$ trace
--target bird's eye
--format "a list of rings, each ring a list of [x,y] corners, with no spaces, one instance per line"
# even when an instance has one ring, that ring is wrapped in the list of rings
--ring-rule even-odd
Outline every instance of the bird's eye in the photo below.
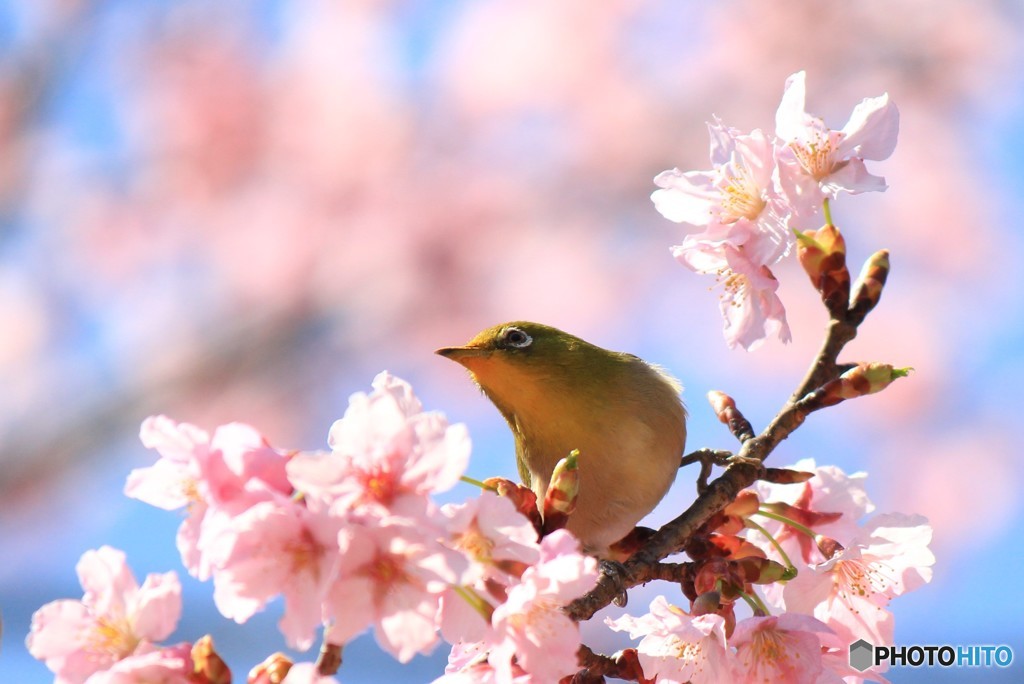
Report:
[[[518,328],[509,328],[504,332],[503,339],[508,346],[516,348],[524,348],[529,346],[532,342],[532,337],[524,331]]]

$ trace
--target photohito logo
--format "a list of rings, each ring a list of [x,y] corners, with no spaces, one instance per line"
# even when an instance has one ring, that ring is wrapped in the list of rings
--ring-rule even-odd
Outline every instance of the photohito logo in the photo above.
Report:
[[[1013,650],[1007,645],[922,645],[900,646],[874,646],[862,638],[849,645],[849,664],[855,669],[862,672],[873,666],[887,663],[891,666],[907,666],[914,667],[929,666],[952,667],[1007,667],[1013,662]]]

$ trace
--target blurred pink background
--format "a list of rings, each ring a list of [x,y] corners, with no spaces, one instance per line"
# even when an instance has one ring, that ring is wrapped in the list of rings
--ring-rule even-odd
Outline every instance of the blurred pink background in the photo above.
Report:
[[[995,0],[867,0],[856,3],[728,1],[709,3],[508,0],[327,2],[0,0],[0,541],[1,668],[11,681],[49,681],[48,671],[26,655],[24,641],[32,611],[55,598],[80,596],[73,565],[84,550],[108,543],[124,549],[137,574],[181,568],[172,542],[179,519],[122,497],[127,472],[154,459],[136,439],[141,419],[158,412],[211,429],[234,419],[254,424],[278,447],[323,448],[330,424],[382,368],[412,381],[425,404],[469,425],[475,443],[471,476],[514,475],[510,437],[499,415],[455,366],[431,353],[497,322],[523,318],[553,324],[607,347],[630,351],[666,366],[684,381],[691,414],[690,448],[734,446],[702,397],[713,388],[731,393],[757,428],[763,427],[795,386],[820,343],[825,312],[794,261],[778,271],[795,340],[786,347],[773,340],[751,354],[726,349],[712,283],[673,262],[668,250],[686,231],[656,214],[648,198],[659,170],[707,168],[707,122],[714,113],[736,128],[771,130],[786,75],[807,69],[810,109],[838,129],[860,99],[888,91],[902,113],[900,141],[892,159],[869,166],[891,185],[885,194],[840,198],[832,213],[847,238],[852,270],[879,247],[891,249],[893,269],[884,298],[844,357],[914,366],[917,373],[878,395],[816,415],[771,457],[776,466],[807,457],[866,472],[877,510],[925,513],[935,528],[933,584],[894,603],[898,641],[908,644],[1011,644],[1022,659],[1020,551],[1022,458],[1015,442],[1024,380],[1020,211],[1024,194],[1024,12],[1018,3]],[[282,646],[272,611],[241,627],[213,612],[210,587],[188,580],[179,641],[211,633],[238,675]],[[444,648],[401,669],[364,636],[346,651],[341,682],[429,681],[443,669]],[[692,473],[686,471],[649,523],[667,521],[693,499]],[[957,671],[893,671],[892,681],[957,681]],[[1020,681],[1018,666],[971,673],[988,681]],[[653,592],[672,588],[648,587],[629,607],[642,612]],[[610,637],[591,644],[610,651],[627,645]]]

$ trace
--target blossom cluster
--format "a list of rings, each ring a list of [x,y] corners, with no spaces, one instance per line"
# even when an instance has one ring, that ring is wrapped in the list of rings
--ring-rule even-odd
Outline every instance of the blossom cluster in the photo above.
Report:
[[[320,626],[326,643],[341,645],[371,627],[381,647],[402,662],[432,650],[442,638],[453,644],[442,684],[506,682],[546,684],[560,681],[578,669],[579,630],[561,608],[595,586],[597,560],[581,554],[577,540],[563,528],[547,532],[528,490],[503,480],[489,480],[479,497],[438,507],[431,495],[451,488],[461,477],[471,450],[465,428],[423,408],[406,382],[381,372],[369,393],[353,394],[344,417],[332,425],[325,453],[275,450],[255,429],[238,423],[219,427],[213,435],[159,415],[144,421],[141,441],[161,454],[157,462],[129,474],[125,494],[162,508],[186,511],[176,539],[183,564],[194,577],[213,580],[215,605],[223,615],[242,624],[279,594],[285,599],[280,629],[290,647],[309,649]],[[845,657],[847,645],[863,637],[876,644],[893,643],[892,599],[931,580],[930,526],[917,516],[882,515],[860,522],[873,508],[863,486],[864,476],[802,460],[775,482],[758,482],[709,522],[703,542],[688,550],[690,571],[680,585],[689,604],[685,609],[657,596],[646,615],[605,620],[609,627],[641,640],[633,652],[645,678],[664,682],[769,681],[801,682],[854,681],[880,673],[851,671]],[[77,567],[85,597],[52,602],[36,612],[28,642],[31,653],[47,663],[61,683],[222,682],[216,673],[227,669],[207,643],[159,645],[175,628],[181,610],[180,585],[174,573],[152,574],[139,586],[120,551],[105,547],[85,554]],[[281,663],[272,659],[250,672],[249,682],[328,683],[311,665],[285,667],[285,678],[267,679],[267,672]],[[736,608],[746,602],[754,614],[738,618]]]
[[[560,529],[540,539],[537,522],[521,513],[511,499],[488,490],[462,504],[437,505],[430,496],[457,484],[469,460],[470,442],[464,425],[450,425],[441,413],[425,412],[408,383],[385,372],[374,378],[372,392],[352,395],[346,414],[332,426],[325,452],[292,452],[275,449],[252,427],[236,423],[219,427],[212,436],[197,427],[160,416],[148,418],[140,429],[143,443],[161,455],[153,465],[130,472],[125,494],[166,510],[184,509],[185,515],[176,539],[186,571],[200,580],[213,579],[215,605],[223,615],[242,624],[280,594],[285,608],[279,627],[289,647],[308,650],[321,626],[326,643],[341,645],[371,627],[381,647],[402,662],[433,650],[443,636],[454,645],[451,669],[490,673],[504,681],[527,675],[537,682],[554,681],[575,670],[580,631],[559,608],[594,586],[597,561],[582,554],[574,536]],[[85,598],[51,603],[37,611],[28,641],[31,653],[46,662],[61,683],[138,682],[161,675],[168,682],[218,681],[191,678],[198,667],[189,645],[156,646],[174,630],[180,610],[180,587],[174,573],[149,577],[139,589],[120,551],[106,548],[86,553],[78,567]],[[332,682],[296,665],[287,682]]]
[[[719,524],[710,539],[714,548],[728,551],[697,561],[693,582],[683,587],[691,599],[689,611],[672,604],[663,596],[655,597],[647,615],[605,620],[611,628],[641,639],[636,649],[645,676],[664,683],[745,682],[829,682],[882,680],[881,670],[855,671],[848,664],[848,645],[862,638],[874,644],[893,644],[893,616],[888,607],[892,599],[930,581],[934,556],[928,548],[932,531],[923,517],[888,513],[859,521],[874,509],[863,487],[864,474],[847,475],[834,466],[818,466],[806,459],[792,468],[811,477],[801,484],[758,483],[742,493],[717,519]],[[738,620],[734,608],[740,598],[756,607],[754,615]]]
[[[806,112],[806,76],[802,71],[788,77],[777,114],[774,138],[757,129],[746,134],[717,120],[709,123],[711,170],[682,172],[677,168],[659,173],[654,182],[660,187],[651,196],[657,210],[668,219],[704,229],[688,235],[671,250],[676,259],[699,274],[714,274],[723,288],[720,303],[725,322],[724,333],[728,345],[753,349],[771,334],[788,343],[791,335],[772,266],[792,251],[794,232],[818,228],[823,220],[829,223],[828,200],[843,193],[854,194],[887,189],[884,179],[868,172],[864,160],[884,160],[892,154],[897,140],[900,114],[887,95],[862,100],[841,130],[829,129],[822,119]]]

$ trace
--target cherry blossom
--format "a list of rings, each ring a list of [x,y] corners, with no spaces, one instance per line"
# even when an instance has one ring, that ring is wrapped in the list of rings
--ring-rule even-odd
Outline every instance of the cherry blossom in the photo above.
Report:
[[[492,579],[508,584],[519,577],[526,566],[535,564],[539,559],[540,549],[535,528],[529,520],[517,511],[514,504],[507,498],[485,490],[480,496],[460,504],[448,504],[441,509],[447,519],[451,545],[465,553],[473,562],[474,579]]]
[[[826,625],[811,617],[794,613],[788,613],[777,616],[761,617],[754,616],[741,621],[737,624],[729,643],[737,649],[732,662],[732,682],[759,684],[766,682],[777,682],[787,684],[811,684],[831,681],[839,683],[843,680],[837,675],[826,671],[822,658],[823,634],[828,644],[832,643],[831,632]]]
[[[444,675],[434,680],[433,684],[496,684],[499,680],[497,671],[488,660],[487,644],[481,641],[477,642],[460,641],[452,646]],[[511,675],[511,680],[502,679],[503,684],[529,684],[535,680],[514,662],[509,671],[502,674],[506,677]]]
[[[811,204],[818,203],[824,195],[835,197],[842,191],[854,194],[869,191],[882,191],[886,189],[884,178],[869,174],[863,160],[885,160],[892,154],[896,145],[899,125],[899,112],[887,95],[864,99],[853,111],[850,118],[840,131],[829,129],[822,119],[807,113],[805,108],[806,74],[801,70],[787,78],[783,97],[776,114],[776,132],[780,146],[780,177],[789,197],[802,196]],[[808,188],[821,188],[816,192]]]
[[[517,582],[525,569],[539,560],[539,546],[536,530],[531,522],[519,512],[509,499],[484,490],[479,497],[460,504],[448,504],[441,509],[447,519],[448,539],[446,544],[462,552],[471,563],[465,577],[465,587],[451,588],[442,596],[441,630],[444,637],[451,642],[480,640],[484,638],[490,625],[488,611],[491,607],[480,605],[489,597],[499,603],[506,597],[505,588]]]
[[[193,676],[193,664],[190,644],[180,644],[130,656],[113,664],[110,669],[94,674],[88,679],[87,684],[192,684],[197,681]]]
[[[834,538],[842,544],[850,540],[860,531],[858,525],[861,519],[875,508],[863,486],[868,474],[861,472],[849,475],[836,466],[816,466],[814,459],[802,459],[787,469],[814,473],[814,477],[801,485],[775,484],[764,481],[758,482],[752,487],[763,504],[784,504],[787,508],[783,514],[819,534]],[[811,538],[779,521],[758,517],[757,522],[782,545],[784,549],[793,559],[802,558],[806,562],[818,562],[825,560]],[[751,532],[748,538],[770,554],[774,553],[772,545],[759,533]]]
[[[465,470],[470,451],[470,443],[465,425],[449,425],[444,416],[436,412],[424,412],[408,383],[383,371],[374,378],[372,393],[356,393],[351,397],[344,417],[335,422],[330,431],[328,442],[333,452],[327,454],[301,454],[288,463],[288,476],[306,495],[341,509],[372,509],[380,514],[408,513],[401,508],[407,504],[418,510],[426,494],[444,491],[452,487]]]
[[[316,628],[322,620],[321,604],[334,578],[338,559],[338,533],[342,522],[287,500],[273,500],[256,504],[237,516],[211,541],[209,556],[214,569],[214,601],[222,614],[241,623],[263,608],[268,600],[280,593],[284,593],[285,611],[279,624],[290,647],[306,650],[312,645]]]
[[[721,616],[713,614],[694,616],[669,603],[665,597],[659,595],[651,602],[649,614],[637,618],[625,615],[617,619],[606,619],[606,623],[615,631],[628,631],[632,639],[643,637],[637,648],[640,663],[645,677],[670,684],[718,682],[728,675],[730,653],[726,649],[725,621]]]
[[[727,343],[730,347],[740,346],[747,350],[755,349],[767,336],[776,335],[783,343],[792,340],[784,307],[777,294],[778,282],[768,267],[749,260],[744,251],[726,243],[699,240],[694,236],[687,236],[682,245],[672,250],[675,257],[696,272],[715,275],[723,289],[720,299],[720,306],[725,323],[723,332]]]
[[[915,589],[930,581],[935,557],[928,548],[932,532],[924,517],[895,514],[886,514],[874,517],[853,541],[829,560],[800,571],[797,577],[786,585],[783,596],[787,610],[813,615],[826,624],[848,643],[863,638],[877,645],[891,644],[893,640],[893,616],[886,608],[893,598]]]
[[[215,525],[206,524],[207,519],[241,512],[255,503],[280,494],[291,494],[292,488],[285,474],[286,455],[271,448],[263,437],[252,427],[237,423],[219,427],[211,439],[205,431],[186,423],[178,423],[165,416],[154,416],[144,420],[140,433],[143,445],[158,450],[160,457],[154,465],[133,470],[129,475],[125,487],[125,495],[168,510],[187,507],[188,515],[179,528],[177,542],[184,564],[191,574],[202,580],[210,578],[211,566],[202,553],[202,535]]]
[[[379,645],[404,663],[418,653],[429,653],[437,643],[437,616],[440,597],[449,586],[463,581],[467,563],[462,555],[441,545],[429,529],[425,530],[411,521],[392,516],[370,525],[350,524],[339,532],[340,556],[336,580],[329,589],[325,602],[326,613],[335,620],[327,634],[328,641],[340,644],[372,625]]]
[[[176,573],[150,574],[140,587],[128,566],[123,552],[105,546],[84,553],[75,567],[85,594],[81,600],[58,600],[45,605],[33,615],[31,631],[27,639],[27,648],[33,656],[44,661],[61,682],[68,684],[83,682],[95,673],[107,670],[123,659],[152,650],[152,644],[169,636],[176,626],[181,610],[181,589]]]
[[[723,241],[737,248],[742,246],[749,259],[761,264],[773,263],[790,250],[793,240],[785,222],[790,212],[786,198],[779,191],[775,182],[775,162],[773,146],[760,129],[746,135],[717,121],[708,124],[711,141],[712,170],[682,173],[677,169],[664,171],[653,180],[661,189],[654,191],[651,197],[658,211],[669,220],[706,227],[705,232],[694,236],[701,240]]]
[[[553,532],[542,540],[539,563],[524,571],[521,583],[509,589],[507,601],[495,609],[492,619],[493,631],[488,660],[495,670],[499,682],[512,682],[519,667],[538,682],[553,682],[575,671],[580,640],[578,627],[561,610],[564,605],[592,588],[597,578],[597,564],[594,558],[579,553],[579,542],[565,529]]]

